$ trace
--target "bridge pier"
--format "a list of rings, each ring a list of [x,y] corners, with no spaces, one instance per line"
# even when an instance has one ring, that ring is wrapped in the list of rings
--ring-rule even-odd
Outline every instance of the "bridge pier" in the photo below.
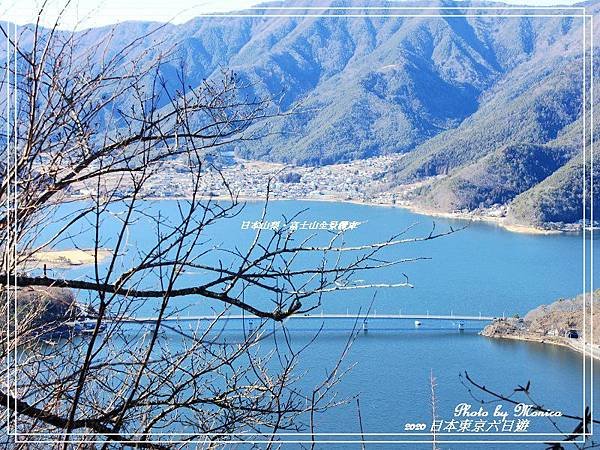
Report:
[[[362,324],[362,329],[364,333],[367,333],[368,331],[368,321],[366,320],[364,320]]]

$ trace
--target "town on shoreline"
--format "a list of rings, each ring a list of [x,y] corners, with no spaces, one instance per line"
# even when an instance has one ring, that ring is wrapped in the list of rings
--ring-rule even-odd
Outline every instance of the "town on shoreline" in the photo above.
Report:
[[[230,155],[223,161],[222,157],[210,161],[200,181],[199,193],[202,198],[218,200],[229,200],[233,197],[239,201],[272,201],[287,200],[343,202],[367,205],[405,208],[415,213],[430,216],[492,223],[513,232],[536,234],[550,234],[581,231],[581,224],[569,224],[557,229],[540,228],[529,224],[514,223],[505,217],[505,211],[501,206],[472,211],[441,211],[422,204],[418,199],[418,192],[439,176],[407,184],[395,184],[389,169],[406,155],[400,154],[391,154],[324,166],[312,167],[253,160],[245,160]],[[189,176],[189,168],[181,161],[175,159],[164,162],[161,171],[150,178],[142,194],[146,199],[189,199],[194,192],[195,177]],[[106,189],[116,189],[119,196],[125,197],[133,190],[123,185],[121,179],[107,175],[104,181]],[[84,199],[94,194],[95,187],[82,184],[70,193],[71,199]]]

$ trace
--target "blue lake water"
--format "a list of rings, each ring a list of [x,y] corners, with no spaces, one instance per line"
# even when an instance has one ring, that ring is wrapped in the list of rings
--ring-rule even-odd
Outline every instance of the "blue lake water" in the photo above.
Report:
[[[376,292],[359,290],[327,295],[316,313],[363,313],[371,305],[375,314],[454,314],[495,316],[524,314],[531,309],[562,297],[571,297],[583,292],[582,235],[533,235],[512,233],[493,225],[435,218],[414,214],[402,209],[337,203],[280,201],[269,204],[267,220],[276,221],[302,210],[299,221],[358,221],[362,224],[345,235],[347,246],[382,241],[412,225],[405,237],[428,235],[434,222],[438,232],[469,225],[457,233],[431,241],[401,245],[385,250],[383,255],[392,259],[424,256],[430,259],[385,268],[360,276],[364,283],[391,283],[404,281],[404,272],[415,288],[380,289]],[[412,321],[381,321],[369,321],[369,332],[360,332],[344,362],[344,367],[353,366],[336,389],[342,398],[360,397],[363,431],[369,439],[429,441],[432,437],[415,432],[402,436],[372,436],[367,433],[402,433],[406,423],[431,423],[430,375],[436,376],[437,417],[450,420],[457,403],[468,402],[479,407],[458,376],[465,370],[488,387],[509,394],[516,385],[531,381],[533,398],[547,407],[578,415],[582,412],[583,380],[582,357],[577,353],[548,345],[488,339],[477,335],[483,325],[469,322],[463,332],[452,322],[425,321],[416,329]],[[297,369],[304,374],[299,386],[313,386],[331,369],[347,342],[351,325],[346,321],[328,321]],[[239,215],[210,227],[202,233],[206,248],[246,247],[255,235],[252,231],[242,229],[242,222],[260,220],[263,204],[249,202]],[[317,416],[317,431],[323,433],[359,433],[360,426],[355,400]],[[155,235],[148,220],[141,218],[129,230],[122,260],[134,258],[137,250],[151,247]],[[177,300],[181,315],[211,313],[220,304],[191,297]],[[297,321],[288,323],[298,348],[310,341],[322,323]],[[148,216],[175,217],[179,211],[175,200],[147,203]],[[73,246],[90,247],[93,237],[88,229],[73,230],[73,239],[60,243],[65,249]],[[103,226],[102,245],[114,246],[118,221],[108,219]],[[534,418],[528,432],[551,433],[556,431],[548,419]],[[543,444],[513,443],[507,444],[488,444],[484,448],[544,448]],[[298,230],[294,236],[298,241],[316,232],[315,242],[322,243],[329,237],[325,232]],[[551,436],[516,435],[512,433],[506,440],[551,440]],[[184,285],[205,277],[203,273],[190,270],[181,278]],[[139,305],[138,315],[153,315],[156,304],[149,301]],[[479,444],[454,443],[439,443],[439,448],[481,448]],[[70,276],[85,278],[91,275],[89,266],[70,270]],[[213,262],[218,258],[228,259],[226,253],[218,250],[205,257]],[[472,436],[448,436],[439,439],[464,441],[480,439]],[[225,333],[233,339],[241,333],[232,323]],[[323,436],[327,440],[353,440],[356,436]],[[358,444],[339,442],[335,448],[361,448]],[[431,448],[431,444],[414,442],[408,448]],[[598,385],[599,366],[595,364],[594,384]],[[256,298],[256,305],[268,305],[265,298]],[[381,443],[367,448],[389,448],[389,444]],[[563,423],[565,430],[575,424],[568,421]],[[493,410],[494,404],[484,406]]]

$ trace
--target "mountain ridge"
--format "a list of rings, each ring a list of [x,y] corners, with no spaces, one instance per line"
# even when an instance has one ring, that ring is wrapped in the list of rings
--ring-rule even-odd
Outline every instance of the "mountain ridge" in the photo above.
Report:
[[[458,2],[441,0],[418,4],[415,9],[429,6],[428,12],[450,14],[446,17],[429,17],[419,14],[414,17],[296,17],[304,11],[294,9],[295,17],[266,17],[277,10],[253,10],[251,17],[199,17],[179,25],[133,22],[81,32],[79,45],[90,49],[110,31],[114,35],[107,46],[108,55],[137,35],[148,59],[172,52],[160,71],[170,89],[175,89],[177,71],[183,66],[190,87],[199,86],[205,79],[218,78],[225,67],[251,86],[246,95],[276,99],[283,112],[297,111],[271,121],[268,134],[259,141],[245,142],[229,149],[244,158],[311,166],[318,166],[395,153],[407,154],[388,169],[395,186],[431,179],[430,186],[421,191],[412,201],[445,211],[485,209],[494,205],[503,207],[515,221],[535,222],[539,227],[549,222],[544,214],[525,214],[526,206],[542,205],[537,187],[562,169],[564,180],[572,178],[563,172],[578,170],[572,161],[581,148],[582,84],[582,24],[573,17],[452,17],[450,8],[488,6],[503,8],[501,2]],[[363,6],[358,1],[326,0],[312,5],[344,16],[338,8]],[[263,3],[273,8],[281,6],[305,6],[295,1]],[[580,4],[597,16],[599,1]],[[389,0],[375,6],[390,7],[400,5]],[[596,74],[599,62],[594,54],[593,70]],[[411,2],[402,2],[401,7],[414,7]],[[555,188],[571,185],[557,182]],[[538,196],[537,202],[527,196]]]

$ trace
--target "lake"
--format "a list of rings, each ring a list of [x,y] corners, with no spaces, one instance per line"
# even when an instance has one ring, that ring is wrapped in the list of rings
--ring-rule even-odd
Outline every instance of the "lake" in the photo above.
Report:
[[[531,309],[562,297],[572,297],[582,292],[582,235],[535,235],[511,233],[495,225],[427,217],[396,208],[339,203],[279,201],[269,204],[267,220],[280,221],[303,209],[299,221],[357,221],[361,225],[345,233],[346,245],[382,241],[412,225],[407,237],[428,235],[434,222],[438,232],[469,225],[456,233],[431,241],[403,245],[385,250],[384,255],[390,258],[427,257],[431,259],[386,268],[361,276],[363,283],[390,283],[403,281],[406,274],[415,288],[381,289],[374,291],[355,290],[327,295],[321,307],[313,313],[364,313],[370,306],[376,314],[418,314],[507,316],[522,315]],[[337,388],[341,398],[360,397],[363,433],[402,433],[407,423],[426,423],[428,430],[432,419],[430,400],[430,375],[436,378],[437,417],[450,420],[458,403],[469,402],[478,410],[477,393],[473,399],[458,375],[466,370],[477,380],[489,387],[508,394],[518,385],[531,381],[531,396],[548,408],[578,415],[582,413],[582,356],[569,350],[548,345],[490,339],[477,335],[483,325],[468,323],[462,332],[454,322],[426,321],[417,329],[411,320],[370,320],[367,333],[359,332],[344,362],[345,367],[354,365]],[[347,342],[351,327],[347,321],[310,322],[298,320],[287,322],[297,346],[308,343],[323,324],[323,329],[297,369],[305,374],[300,385],[310,386],[318,381],[336,361]],[[260,220],[263,204],[249,202],[239,215],[205,231],[206,246],[247,246],[254,236],[254,231],[242,229],[244,223]],[[357,404],[353,400],[317,416],[317,433],[360,433]],[[154,235],[150,230],[150,222],[141,218],[128,233],[128,251],[133,256],[136,249],[149,247]],[[506,440],[547,441],[555,430],[548,418],[534,418],[528,431],[543,435],[517,434],[503,436]],[[220,305],[209,301],[187,298],[178,302],[178,307],[185,308],[180,314],[209,314]],[[157,201],[146,204],[146,212],[152,216],[174,217],[178,211],[176,201]],[[65,248],[90,246],[92,240],[88,229],[59,244]],[[430,440],[429,436],[414,431],[404,436],[365,436],[374,440]],[[106,221],[103,227],[103,245],[110,247],[114,242],[117,219]],[[484,448],[544,448],[543,444],[514,443],[509,446],[489,444]],[[326,232],[297,230],[295,234],[299,240],[314,232],[316,242],[326,242]],[[232,339],[240,335],[239,324],[230,323],[224,333]],[[70,269],[70,276],[85,277],[90,274],[89,266]],[[155,304],[148,302],[140,306],[138,315],[153,315]],[[476,444],[466,445],[457,443],[440,443],[439,448],[481,448]],[[485,436],[444,436],[443,438],[461,441],[485,439]],[[204,278],[203,274],[189,270],[181,282]],[[323,436],[322,440],[357,440],[357,436]],[[431,448],[431,444],[413,442],[408,448]],[[340,442],[336,448],[359,448],[358,444]],[[599,366],[594,362],[594,384],[598,385]],[[386,443],[367,447],[390,448]],[[565,422],[565,429],[575,425],[571,422]],[[308,436],[296,436],[287,439],[304,439]],[[265,339],[264,347],[269,349],[269,339]]]

